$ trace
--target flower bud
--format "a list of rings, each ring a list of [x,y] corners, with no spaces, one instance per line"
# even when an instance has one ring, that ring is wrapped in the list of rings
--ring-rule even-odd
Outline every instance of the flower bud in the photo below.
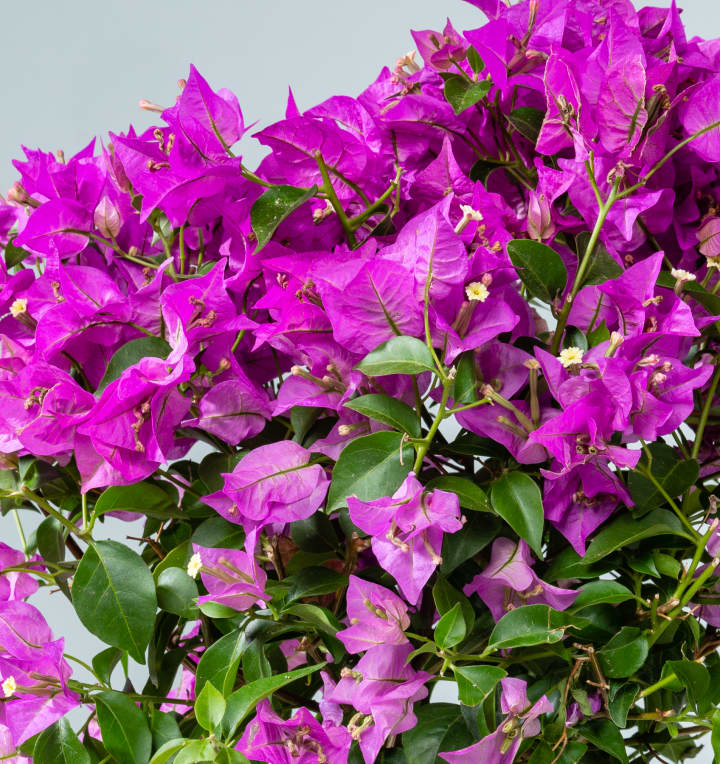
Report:
[[[101,234],[107,238],[114,239],[118,234],[122,226],[122,219],[119,210],[106,194],[102,198],[94,210],[94,224]]]

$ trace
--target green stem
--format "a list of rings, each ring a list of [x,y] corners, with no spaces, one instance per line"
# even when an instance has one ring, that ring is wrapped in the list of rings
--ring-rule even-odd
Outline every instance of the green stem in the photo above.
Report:
[[[446,378],[444,382],[442,398],[440,404],[437,414],[429,430],[427,436],[418,444],[416,458],[413,468],[414,473],[417,475],[422,466],[423,462],[441,422],[444,418],[447,401],[449,397],[451,384],[452,379]]]
[[[640,469],[636,468],[635,471],[641,474],[652,482],[655,487],[661,494],[681,521],[691,533],[694,540],[698,541],[699,535],[675,501],[667,492],[661,483],[658,481],[650,470]]]
[[[18,496],[29,500],[33,502],[43,509],[46,513],[52,516],[57,520],[70,532],[86,540],[83,533],[48,502],[44,499],[26,487],[22,487],[22,489],[9,496]]]
[[[670,673],[655,683],[649,686],[640,692],[637,698],[637,700],[645,697],[670,684],[671,684],[678,679],[674,673]]]
[[[357,241],[354,234],[353,226],[348,218],[336,193],[328,172],[328,168],[324,160],[320,151],[316,151],[314,156],[323,180],[323,188],[342,226],[351,249],[357,248]]]
[[[590,263],[590,259],[596,245],[607,215],[618,197],[618,190],[620,182],[619,176],[614,182],[607,200],[600,207],[597,220],[577,271],[571,291],[566,300],[558,319],[550,351],[553,355],[557,355],[561,344],[564,331],[574,299],[582,286],[584,278]]]
[[[89,520],[88,513],[87,496],[86,492],[81,494],[82,518],[82,522],[81,533],[86,535],[89,531]]]
[[[691,459],[697,459],[702,443],[703,434],[706,427],[713,399],[720,381],[720,365],[718,365],[715,370],[709,390],[701,414],[697,429],[696,434],[691,453]]]
[[[28,557],[28,550],[27,543],[25,535],[19,515],[18,509],[13,507],[13,513],[17,529],[20,539],[22,547],[23,552],[26,558]]]
[[[445,412],[445,416],[448,417],[451,415],[470,409],[474,408],[478,406],[490,403],[490,399],[486,398],[483,398],[479,400],[465,405],[456,407],[449,409]]]
[[[364,222],[381,209],[392,194],[399,185],[401,174],[402,176],[402,168],[398,167],[396,173],[396,177],[391,183],[388,189],[372,204],[356,216],[347,220],[354,230],[360,227]]]

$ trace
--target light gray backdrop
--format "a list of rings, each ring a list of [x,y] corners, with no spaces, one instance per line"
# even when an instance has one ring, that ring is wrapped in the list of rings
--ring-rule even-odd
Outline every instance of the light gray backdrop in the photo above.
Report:
[[[414,47],[408,29],[441,28],[448,15],[460,31],[482,25],[485,16],[462,0],[370,0],[360,3],[349,0],[206,0],[100,2],[85,0],[57,3],[46,0],[36,3],[3,3],[2,54],[6,70],[0,82],[0,192],[4,192],[17,177],[9,161],[21,157],[20,144],[52,151],[62,148],[69,156],[95,137],[125,130],[130,122],[140,129],[156,122],[158,115],[141,112],[136,106],[140,97],[170,106],[178,93],[176,81],[185,76],[192,61],[213,87],[228,87],[238,95],[247,123],[269,124],[283,116],[288,86],[292,86],[300,110],[309,107],[336,93],[356,94],[373,80],[383,65],[394,66],[395,59]],[[43,610],[57,635],[65,636],[68,651],[88,660],[102,645],[84,630],[61,593],[42,593],[32,600]],[[685,0],[684,19],[689,35],[720,36],[720,4],[706,0]],[[12,517],[0,518],[0,541],[20,546]],[[136,528],[116,522],[99,530],[119,539],[135,534]],[[255,166],[263,150],[246,138],[242,151],[249,166]],[[34,526],[28,513],[23,513],[28,530]],[[139,665],[132,673],[139,678],[145,676]],[[653,5],[669,6],[668,0],[654,0]],[[710,753],[698,762],[712,762]]]

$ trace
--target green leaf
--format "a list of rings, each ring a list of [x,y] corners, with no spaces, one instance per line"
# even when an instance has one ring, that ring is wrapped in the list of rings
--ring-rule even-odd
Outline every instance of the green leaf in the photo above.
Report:
[[[610,716],[615,725],[620,728],[625,728],[627,724],[627,715],[635,700],[639,691],[639,687],[631,683],[611,683],[608,702]]]
[[[476,75],[480,73],[484,68],[484,63],[481,58],[477,50],[472,46],[470,46],[467,51],[467,59],[473,71]]]
[[[600,560],[616,550],[643,539],[665,534],[682,536],[689,538],[678,518],[671,511],[656,509],[639,519],[635,519],[629,514],[623,515],[610,524],[604,527],[594,538],[587,550],[583,563],[588,564]]]
[[[330,569],[323,567],[311,566],[301,571],[293,577],[287,578],[286,582],[291,583],[291,587],[286,597],[287,602],[303,598],[319,596],[333,593],[348,585],[348,577]]]
[[[93,695],[103,742],[109,753],[121,764],[147,764],[152,748],[152,736],[144,713],[131,698],[122,693],[113,691],[104,691]]]
[[[633,627],[623,627],[597,654],[598,662],[605,675],[610,678],[624,678],[632,675],[644,664],[648,655],[649,647],[647,639],[639,628]]]
[[[157,586],[157,582],[162,572],[171,568],[179,568],[186,570],[190,558],[192,553],[191,543],[189,539],[183,542],[168,552],[164,558],[155,565],[152,572]]]
[[[125,652],[115,647],[109,647],[96,654],[92,659],[92,666],[95,672],[105,683],[109,685],[113,670]]]
[[[445,760],[437,758],[440,752],[454,751],[471,745],[475,741],[469,731],[462,715],[461,708],[457,704],[441,703],[430,703],[414,708],[417,718],[417,725],[402,734],[402,746],[408,762],[415,764],[434,764]]]
[[[452,383],[452,388],[450,396],[454,401],[455,405],[463,404],[473,402],[477,400],[477,380],[475,366],[475,357],[474,350],[470,350],[462,353],[456,360],[454,364],[456,371],[455,377]]]
[[[712,716],[712,723],[711,744],[715,758],[715,762],[720,761],[720,710],[716,710]]]
[[[687,691],[688,698],[697,712],[701,712],[711,704],[709,693],[711,683],[710,674],[705,666],[690,660],[666,661],[667,669],[675,674]]]
[[[88,547],[76,570],[72,591],[73,604],[80,620],[87,629],[108,644],[126,650],[138,663],[144,663],[144,653],[153,632],[157,602],[153,577],[142,558],[135,552],[115,541],[98,541]]]
[[[494,483],[491,490],[491,502],[494,509],[511,527],[521,538],[525,540],[540,558],[542,558],[542,540],[544,517],[544,513],[540,491],[537,485],[530,476],[520,472],[507,472],[502,475],[499,480]]]
[[[162,571],[157,579],[156,593],[160,609],[173,613],[187,619],[197,618],[197,607],[194,600],[198,595],[198,588],[196,582],[188,574],[185,569],[177,567],[171,567]]]
[[[196,670],[196,692],[201,692],[206,682],[210,682],[226,697],[232,692],[245,645],[245,631],[238,629],[224,635],[203,652]]]
[[[475,105],[486,96],[492,86],[491,80],[482,80],[478,82],[469,82],[464,76],[452,74],[446,77],[444,88],[444,94],[446,99],[453,109],[456,115],[461,113]]]
[[[716,315],[720,313],[720,295],[714,294],[703,287],[701,283],[696,282],[685,282],[683,286],[683,294],[688,296],[695,300],[708,310],[711,315]],[[674,277],[668,271],[661,271],[658,276],[657,282],[657,286],[673,289],[676,281]]]
[[[119,378],[126,369],[147,357],[167,358],[171,350],[170,345],[164,340],[158,337],[143,336],[129,341],[113,354],[109,362],[104,375],[97,388],[96,394],[101,394],[109,384]]]
[[[64,526],[54,517],[48,516],[41,522],[36,531],[36,538],[38,551],[43,559],[53,562],[60,562],[64,560],[65,556],[65,533]]]
[[[111,486],[104,490],[97,500],[95,506],[96,517],[112,511],[128,511],[162,519],[175,516],[184,517],[172,500],[169,494],[157,485],[149,482],[140,482],[135,484],[119,486]]]
[[[259,701],[272,695],[275,691],[296,680],[307,676],[325,667],[326,663],[320,663],[269,677],[256,680],[243,686],[232,694],[227,700],[227,709],[223,723],[226,738],[231,737],[239,725],[252,711]]]
[[[197,764],[200,762],[209,762],[214,760],[216,756],[216,751],[210,740],[203,739],[187,741],[185,746],[179,751],[174,760],[174,764]]]
[[[421,428],[415,411],[407,404],[402,401],[383,394],[368,394],[344,403],[345,407],[355,411],[370,418],[388,425],[401,432],[405,432],[414,438],[419,438],[421,434]]]
[[[501,523],[499,519],[493,516],[485,514],[473,513],[468,517],[467,521],[459,531],[451,534],[444,534],[442,546],[442,562],[439,569],[444,575],[448,575],[464,562],[472,557],[488,545],[495,537],[499,531]]]
[[[38,764],[90,764],[91,760],[89,754],[77,736],[66,718],[62,718],[41,733],[36,740],[33,752],[33,763]]]
[[[536,143],[545,117],[545,113],[539,109],[532,107],[518,107],[505,117],[508,121],[521,135],[529,140],[534,144]]]
[[[558,752],[554,750],[546,743],[542,742],[534,746],[534,750],[527,764],[577,764],[575,762],[586,761],[583,757],[588,750],[588,746],[577,741],[569,741],[558,756]]]
[[[601,284],[618,277],[623,273],[623,269],[609,253],[603,245],[597,242],[594,248],[582,282],[582,286]],[[576,236],[576,247],[579,257],[583,256],[587,248],[590,238],[590,232],[584,231]]]
[[[202,690],[197,696],[194,706],[196,719],[199,725],[205,730],[210,732],[216,729],[222,722],[226,709],[226,702],[225,698],[221,692],[217,690],[211,682],[207,681],[204,685]]]
[[[182,739],[177,739],[166,742],[159,748],[150,761],[149,764],[165,764],[179,751],[186,746],[189,741]]]
[[[434,632],[434,639],[437,645],[443,648],[450,648],[460,643],[466,637],[466,626],[461,605],[458,601],[451,609],[442,616],[438,622]]]
[[[529,239],[511,240],[507,245],[507,251],[519,277],[528,289],[531,295],[540,299],[544,302],[551,304],[557,295],[564,290],[567,280],[567,271],[561,258],[553,249],[546,245]]]
[[[433,588],[432,593],[435,604],[440,615],[443,616],[449,612],[456,604],[460,605],[465,624],[466,630],[469,633],[472,629],[475,622],[475,611],[468,597],[450,584],[445,577],[439,575]]]
[[[339,545],[339,541],[330,519],[322,511],[318,511],[307,519],[293,522],[290,527],[290,535],[293,542],[302,550],[309,553],[335,553]]]
[[[160,711],[157,707],[153,706],[150,712],[150,725],[153,741],[153,747],[158,748],[166,744],[167,742],[176,740],[182,737],[182,735],[174,713],[164,712]]]
[[[676,451],[665,443],[659,442],[649,445],[649,450],[653,458],[649,466],[645,454],[639,463],[638,468],[649,470],[668,495],[674,499],[680,495],[697,481],[699,472],[698,463],[695,459],[689,460],[682,459]],[[649,478],[639,472],[637,468],[629,475],[629,489],[636,507],[641,510],[648,510],[665,505],[666,501],[662,493]]]
[[[303,444],[305,438],[317,419],[322,410],[321,408],[309,406],[292,406],[290,413],[290,421],[294,432],[293,439],[296,443]]]
[[[426,486],[427,490],[434,490],[438,489],[456,494],[458,497],[460,506],[471,511],[478,511],[487,512],[491,510],[486,494],[482,489],[469,479],[453,475],[443,475],[430,480]]]
[[[383,343],[366,355],[356,368],[368,376],[382,376],[396,374],[417,374],[428,371],[435,372],[435,365],[431,353],[426,344],[417,338],[408,336],[396,336]]]
[[[548,605],[535,604],[523,606],[508,612],[497,622],[490,636],[486,652],[493,652],[502,649],[543,644],[551,644],[559,641],[563,638],[565,630],[574,623],[572,617],[561,612],[551,609]]]
[[[458,687],[459,698],[461,703],[470,706],[475,706],[483,702],[494,690],[498,682],[507,675],[507,671],[495,666],[480,665],[476,666],[455,666],[453,670]]]
[[[594,347],[601,343],[610,339],[610,332],[604,319],[599,326],[592,330],[588,331],[587,336],[589,347]]]
[[[317,190],[317,186],[307,189],[284,185],[271,187],[260,197],[253,204],[250,212],[251,226],[257,238],[257,245],[255,252],[259,252],[270,240],[280,223],[303,204],[313,198]]]
[[[358,438],[349,443],[340,454],[333,471],[326,509],[328,513],[346,505],[347,496],[354,496],[363,501],[368,501],[391,495],[397,490],[411,470],[414,460],[414,450],[410,444],[403,442],[402,436],[397,433],[382,431]]]
[[[580,592],[574,602],[572,608],[574,612],[586,607],[602,603],[610,603],[614,604],[633,599],[634,595],[629,589],[616,581],[604,580],[597,580],[584,585],[580,588]]]
[[[627,756],[625,743],[620,732],[613,722],[607,719],[599,719],[591,722],[579,728],[581,735],[598,748],[618,760],[624,764],[628,764],[628,760]]]
[[[678,579],[682,571],[682,565],[677,559],[668,554],[661,552],[658,550],[653,550],[653,558],[657,569],[661,575],[664,575],[674,579]]]
[[[4,251],[4,260],[7,267],[11,268],[20,263],[30,255],[31,253],[23,248],[15,246],[14,239],[10,239],[5,246]]]

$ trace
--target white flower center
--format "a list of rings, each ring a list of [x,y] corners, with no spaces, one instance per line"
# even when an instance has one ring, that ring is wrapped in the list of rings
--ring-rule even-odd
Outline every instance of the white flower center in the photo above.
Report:
[[[17,685],[15,680],[13,676],[10,676],[2,682],[2,690],[5,698],[8,698],[15,694],[17,689]]]
[[[562,350],[559,355],[559,359],[563,367],[567,368],[571,366],[582,362],[584,353],[580,348],[573,346]]]
[[[199,552],[192,555],[187,567],[187,574],[193,578],[196,578],[202,567],[202,561]]]
[[[465,292],[468,300],[473,301],[485,302],[489,296],[490,292],[486,285],[481,282],[473,282],[466,286]]]
[[[11,304],[10,308],[10,312],[12,316],[16,318],[23,314],[27,311],[27,302],[28,302],[26,298],[18,298]]]

